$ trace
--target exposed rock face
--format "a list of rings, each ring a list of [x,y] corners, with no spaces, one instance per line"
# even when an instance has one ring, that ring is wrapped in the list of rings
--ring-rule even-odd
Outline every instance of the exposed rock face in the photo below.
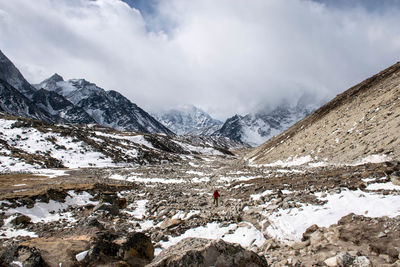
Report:
[[[136,131],[146,133],[163,133],[169,135],[174,135],[174,133],[160,123],[145,111],[116,91],[106,91],[95,84],[82,79],[72,79],[65,82],[60,75],[56,74],[35,86],[39,89],[42,88],[53,93],[62,96],[76,108],[73,110],[68,109],[70,112],[69,116],[76,120],[86,121],[90,120],[100,125],[111,127],[120,130]]]
[[[124,236],[111,231],[102,231],[97,233],[95,237],[90,241],[91,245],[86,257],[83,261],[83,263],[88,263],[96,265],[107,262],[124,262],[130,266],[137,266],[139,267],[144,266],[150,262],[154,257],[154,248],[150,238],[142,233],[129,233],[128,235]]]
[[[265,260],[265,259],[250,251],[245,250],[239,245],[227,243],[221,240],[213,240],[198,238],[187,238],[182,240],[175,245],[161,252],[148,267],[175,266],[213,266],[217,267],[240,266],[269,266]]]
[[[24,95],[29,98],[34,94],[36,90],[35,89],[32,85],[28,83],[19,71],[11,61],[3,54],[1,50],[0,51],[0,80],[1,80],[5,81]]]
[[[42,258],[39,250],[33,247],[29,247],[21,245],[12,245],[7,247],[0,256],[3,262],[7,264],[12,266],[17,262],[27,267],[40,267],[47,266]]]
[[[269,140],[247,156],[246,158],[257,164],[266,164],[275,162],[279,160],[285,161],[300,158],[309,162],[318,162],[323,161],[331,163],[357,163],[368,157],[374,157],[378,154],[384,160],[397,159],[400,155],[400,139],[397,135],[400,131],[400,78],[400,63],[397,63],[374,76],[349,89],[332,100],[301,121],[297,123],[281,134]]]

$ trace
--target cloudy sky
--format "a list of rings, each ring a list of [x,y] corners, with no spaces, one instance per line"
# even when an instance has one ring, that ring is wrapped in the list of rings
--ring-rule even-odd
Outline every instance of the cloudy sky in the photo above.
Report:
[[[30,82],[37,83],[57,72],[65,78],[84,78],[107,90],[116,90],[147,110],[172,107],[182,104],[193,104],[202,108],[221,120],[235,114],[244,114],[265,106],[275,106],[284,99],[294,101],[304,93],[310,93],[320,98],[329,98],[400,60],[400,0],[314,0],[127,0],[123,1],[117,0],[0,0],[0,48],[17,66]]]

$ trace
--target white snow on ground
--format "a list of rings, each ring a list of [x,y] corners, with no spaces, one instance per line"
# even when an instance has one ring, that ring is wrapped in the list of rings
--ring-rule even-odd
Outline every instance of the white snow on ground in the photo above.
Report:
[[[258,200],[263,196],[265,196],[273,193],[273,190],[267,190],[259,194],[254,194],[250,195],[250,198],[253,200]]]
[[[223,177],[219,178],[219,181],[223,182],[227,182],[242,181],[246,181],[258,178],[259,178],[261,177],[247,176],[242,176],[238,177]]]
[[[136,208],[135,210],[131,212],[132,211],[124,211],[127,213],[140,220],[143,219],[146,211],[146,205],[148,201],[149,200],[139,200],[132,204],[128,207],[136,206]]]
[[[34,238],[34,237],[38,237],[38,235],[36,233],[27,231],[27,230],[22,229],[18,229],[8,228],[3,229],[4,227],[0,229],[0,239],[17,237],[20,236],[26,236]]]
[[[33,169],[35,170],[31,170],[31,172],[39,176],[44,176],[48,178],[54,178],[56,177],[69,175],[67,172],[67,170],[47,169]]]
[[[154,148],[152,144],[145,139],[143,135],[137,135],[135,136],[125,136],[124,139],[128,140],[135,143],[143,145],[150,148]]]
[[[185,173],[190,174],[192,174],[202,176],[204,175],[204,172],[196,171],[194,171],[190,170]]]
[[[354,164],[356,167],[356,165],[360,165],[368,163],[379,163],[389,161],[393,160],[392,159],[392,158],[386,155],[382,154],[372,154],[374,155],[370,155],[362,159]]]
[[[159,183],[170,184],[179,183],[183,183],[186,181],[183,179],[176,179],[152,178],[147,178],[133,177],[129,177],[125,180],[130,181],[144,183]]]
[[[370,184],[365,188],[368,190],[377,190],[381,189],[388,190],[400,190],[400,186],[392,184],[391,182],[386,182],[388,183],[378,183]]]
[[[195,146],[185,143],[176,141],[172,141],[174,142],[183,148],[183,149],[191,151],[193,153],[197,153],[207,155],[223,155],[223,153],[211,147],[207,147]]]
[[[196,178],[192,178],[191,181],[191,182],[196,183],[209,182],[210,180],[210,178],[208,177],[204,177],[200,178],[194,177]]]
[[[15,172],[22,172],[34,169],[40,167],[39,165],[33,165],[25,163],[18,159],[6,156],[0,156],[0,173]]]
[[[325,198],[320,198],[329,202],[321,206],[315,205],[310,205],[299,208],[295,208],[288,210],[279,209],[276,213],[269,215],[265,213],[271,224],[266,230],[269,235],[284,241],[300,241],[303,233],[310,225],[317,224],[318,226],[327,227],[336,223],[342,217],[350,213],[353,213],[370,217],[378,217],[385,216],[394,217],[400,215],[400,196],[388,195],[384,195],[373,193],[367,193],[360,190],[355,191],[343,190],[342,193],[329,195]],[[322,195],[319,192],[317,196]]]
[[[174,237],[170,237],[168,241],[160,242],[163,249],[167,248],[177,243],[181,240],[188,237],[204,238],[213,239],[222,239],[225,241],[233,243],[237,243],[246,248],[253,244],[257,246],[261,246],[265,242],[265,238],[261,232],[257,230],[254,226],[246,222],[246,225],[240,226],[236,224],[231,224],[225,227],[221,226],[217,222],[213,222],[207,224],[207,225],[187,230],[184,234]],[[161,250],[156,250],[157,255]],[[233,233],[229,234],[230,231],[233,231]],[[253,239],[255,241],[252,243]]]
[[[307,163],[313,160],[313,158],[309,155],[301,157],[293,157],[295,158],[290,157],[284,161],[280,160],[277,161],[269,164],[262,164],[262,166],[271,167],[279,166],[284,167],[289,167],[302,165]]]
[[[93,196],[86,192],[84,192],[77,194],[73,191],[69,191],[64,203],[51,200],[47,203],[43,202],[36,202],[33,208],[28,208],[25,206],[5,210],[6,214],[20,213],[30,217],[34,223],[41,222],[45,222],[56,221],[62,218],[73,220],[71,213],[62,211],[70,207],[83,206],[88,204],[92,204],[96,205],[98,203],[90,200]]]
[[[118,174],[114,174],[110,176],[109,179],[120,180],[121,180],[125,181],[127,178],[128,177],[124,176]]]
[[[16,185],[12,185],[16,187],[25,186],[27,184],[14,184]]]
[[[186,212],[180,211],[179,211],[170,219],[177,219],[186,220],[195,215],[200,213],[200,211],[198,210],[193,210],[189,211],[186,215]]]

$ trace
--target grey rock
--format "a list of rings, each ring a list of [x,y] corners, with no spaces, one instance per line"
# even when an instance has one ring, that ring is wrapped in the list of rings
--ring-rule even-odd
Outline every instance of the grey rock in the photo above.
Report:
[[[353,267],[371,267],[372,265],[371,261],[366,257],[364,256],[359,256],[355,258],[353,262]]]
[[[266,260],[255,253],[244,249],[240,245],[227,243],[222,240],[212,240],[200,238],[187,238],[182,240],[175,245],[170,247],[159,254],[148,267],[172,266],[214,266],[218,267],[233,266],[268,266]]]
[[[337,261],[339,266],[344,267],[351,266],[353,263],[354,259],[355,258],[348,253],[346,252],[341,252],[335,257],[337,257]]]

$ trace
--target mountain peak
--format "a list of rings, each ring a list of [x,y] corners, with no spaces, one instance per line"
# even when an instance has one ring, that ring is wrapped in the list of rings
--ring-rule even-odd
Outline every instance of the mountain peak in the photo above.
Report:
[[[223,123],[212,118],[209,114],[193,105],[185,104],[161,113],[154,116],[163,124],[169,128],[174,132],[178,134],[187,134],[206,135],[219,129],[222,124]]]
[[[56,73],[54,74],[49,78],[46,80],[51,80],[57,82],[64,81],[63,77]]]

